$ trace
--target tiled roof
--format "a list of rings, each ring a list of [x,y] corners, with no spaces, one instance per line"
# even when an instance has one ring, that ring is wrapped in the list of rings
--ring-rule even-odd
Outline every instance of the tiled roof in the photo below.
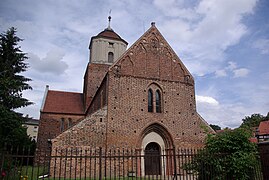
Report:
[[[259,135],[262,135],[269,134],[269,120],[265,121],[260,122],[259,129]]]
[[[92,37],[95,38],[101,37],[117,40],[119,40],[123,42],[127,45],[128,43],[123,39],[115,32],[113,30],[105,29],[105,30],[101,32],[96,36]]]
[[[46,97],[44,108],[42,112],[56,113],[73,114],[84,114],[83,99],[83,95],[82,93],[68,92],[60,91],[48,90],[48,93]]]

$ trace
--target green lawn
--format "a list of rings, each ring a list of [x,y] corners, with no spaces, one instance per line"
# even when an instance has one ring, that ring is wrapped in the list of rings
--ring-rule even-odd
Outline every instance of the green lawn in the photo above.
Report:
[[[48,174],[48,168],[43,167],[23,166],[24,167],[16,168],[15,168],[12,170],[7,174],[5,179],[12,180],[38,180],[38,177],[44,175]],[[115,177],[117,178],[111,177],[106,177],[108,178],[103,178],[101,179],[114,180],[141,180],[156,179],[158,178],[138,177]],[[76,179],[72,178],[70,179],[67,174],[67,176],[66,178],[52,177],[46,177],[42,178],[42,177],[39,179],[50,180],[74,180],[93,180],[96,179],[92,177],[90,178],[83,178],[85,177],[79,178],[79,174]],[[161,179],[160,176],[159,179]]]

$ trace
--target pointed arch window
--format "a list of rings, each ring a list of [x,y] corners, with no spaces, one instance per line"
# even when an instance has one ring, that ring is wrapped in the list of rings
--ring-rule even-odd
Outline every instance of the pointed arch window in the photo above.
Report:
[[[156,90],[156,95],[155,93],[156,101],[156,111],[157,113],[161,113],[161,95],[159,90]]]
[[[153,93],[151,89],[149,89],[148,92],[148,112],[153,112]]]
[[[65,121],[64,118],[61,118],[60,125],[60,131],[63,132],[64,130],[64,125]]]
[[[109,52],[108,55],[108,61],[109,63],[113,63],[114,59],[114,55],[113,52]]]
[[[68,127],[69,129],[72,125],[72,119],[70,118],[68,118]]]

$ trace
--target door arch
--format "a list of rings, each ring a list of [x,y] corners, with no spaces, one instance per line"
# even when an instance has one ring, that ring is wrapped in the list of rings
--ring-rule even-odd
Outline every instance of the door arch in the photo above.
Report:
[[[154,142],[148,143],[145,149],[145,175],[161,175],[161,148],[158,143]]]

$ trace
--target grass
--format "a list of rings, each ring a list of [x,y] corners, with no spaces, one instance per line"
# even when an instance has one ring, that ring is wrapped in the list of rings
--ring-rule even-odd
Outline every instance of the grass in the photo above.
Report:
[[[24,166],[20,167],[17,167],[10,170],[6,175],[6,179],[13,180],[37,180],[40,175],[47,174],[48,170],[48,168],[44,167],[25,166]]]
[[[6,179],[13,180],[38,180],[40,176],[48,174],[48,168],[46,167],[41,167],[27,166],[23,166],[21,167],[12,169],[6,176],[7,176]],[[60,177],[62,178],[56,177],[46,177],[42,178],[42,177],[39,179],[50,180],[74,180],[93,180],[96,178],[91,177],[90,179],[89,177],[85,178],[83,177],[79,178],[79,176],[76,178],[70,178],[67,176],[66,178]],[[114,180],[141,180],[156,179],[158,178],[138,177],[110,177],[112,178],[108,177],[107,178],[103,178],[101,179]],[[161,179],[160,176],[159,179]]]

